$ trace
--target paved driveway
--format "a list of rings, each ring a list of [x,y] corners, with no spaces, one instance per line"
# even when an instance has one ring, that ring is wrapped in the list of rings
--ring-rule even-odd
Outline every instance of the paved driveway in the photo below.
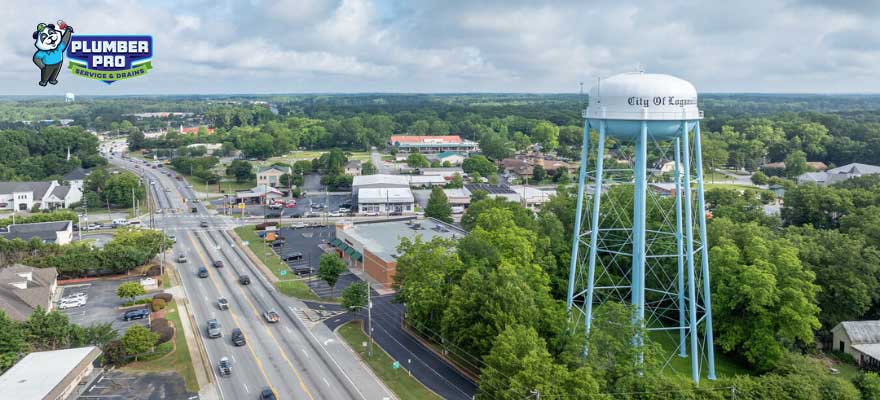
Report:
[[[114,370],[106,372],[92,383],[77,399],[82,400],[116,400],[120,399],[135,400],[160,400],[167,399],[194,400],[199,398],[198,393],[191,393],[186,390],[184,378],[175,373],[146,373]]]
[[[83,292],[89,296],[86,305],[77,308],[62,310],[58,310],[63,314],[67,315],[71,322],[85,327],[96,324],[111,323],[121,337],[130,326],[138,324],[148,326],[150,322],[148,318],[126,322],[122,320],[123,311],[116,308],[123,302],[116,295],[117,287],[128,280],[95,280],[87,283],[59,286],[57,290],[63,290],[62,297],[73,293]]]

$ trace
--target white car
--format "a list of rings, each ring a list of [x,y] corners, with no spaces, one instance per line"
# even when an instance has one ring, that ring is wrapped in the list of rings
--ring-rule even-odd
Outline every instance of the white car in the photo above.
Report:
[[[296,223],[291,225],[291,228],[296,229],[305,228],[306,226],[306,224],[302,222],[298,222]]]
[[[87,301],[88,296],[86,293],[80,292],[76,292],[78,293],[73,293],[63,297],[62,300],[75,299],[86,299]]]
[[[86,304],[86,300],[84,299],[63,299],[59,304],[59,309],[67,309],[74,308],[82,306]]]
[[[379,213],[377,212],[364,212],[363,215],[366,216],[379,216]]]

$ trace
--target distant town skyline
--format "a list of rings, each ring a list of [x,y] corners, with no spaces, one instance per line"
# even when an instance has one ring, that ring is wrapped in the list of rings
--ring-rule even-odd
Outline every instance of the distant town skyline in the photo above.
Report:
[[[72,0],[46,10],[24,2],[4,2],[5,25],[0,34],[0,50],[6,62],[0,72],[0,95],[80,95],[324,93],[466,93],[470,92],[577,93],[581,81],[587,90],[597,78],[633,70],[640,64],[648,72],[672,74],[692,82],[702,93],[880,93],[880,34],[870,25],[880,14],[880,4],[869,0],[745,0],[736,2],[671,0],[667,1],[558,1],[542,3],[530,1],[418,1],[362,0],[140,1]],[[39,71],[31,61],[35,48],[31,35],[39,22],[51,23],[61,18],[76,29],[75,34],[153,34],[155,42],[154,69],[145,77],[109,85],[73,76],[64,68],[55,87],[38,87]]]

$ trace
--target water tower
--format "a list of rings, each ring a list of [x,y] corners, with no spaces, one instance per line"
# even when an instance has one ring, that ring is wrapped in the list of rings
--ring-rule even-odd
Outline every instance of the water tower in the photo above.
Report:
[[[599,81],[590,91],[589,103],[583,114],[585,120],[567,301],[568,314],[589,332],[594,306],[609,301],[630,302],[634,307],[637,321],[645,326],[650,336],[675,350],[666,356],[665,366],[671,368],[673,357],[690,358],[691,377],[697,383],[702,375],[715,380],[709,271],[703,186],[700,133],[701,112],[697,107],[697,91],[689,82],[668,75],[639,72],[616,75]],[[598,141],[590,142],[590,127],[596,132]],[[593,196],[585,202],[585,193]]]

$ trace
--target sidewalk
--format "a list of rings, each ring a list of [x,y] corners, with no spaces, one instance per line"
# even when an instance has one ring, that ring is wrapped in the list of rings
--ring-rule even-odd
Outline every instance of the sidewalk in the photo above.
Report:
[[[178,284],[166,290],[173,295],[176,301],[181,318],[180,318],[187,345],[195,374],[199,387],[199,397],[203,400],[220,400],[221,398],[216,385],[212,380],[213,376],[210,369],[208,360],[200,336],[193,331],[193,316],[188,306],[188,300],[185,296],[183,288],[176,277],[171,280]]]

